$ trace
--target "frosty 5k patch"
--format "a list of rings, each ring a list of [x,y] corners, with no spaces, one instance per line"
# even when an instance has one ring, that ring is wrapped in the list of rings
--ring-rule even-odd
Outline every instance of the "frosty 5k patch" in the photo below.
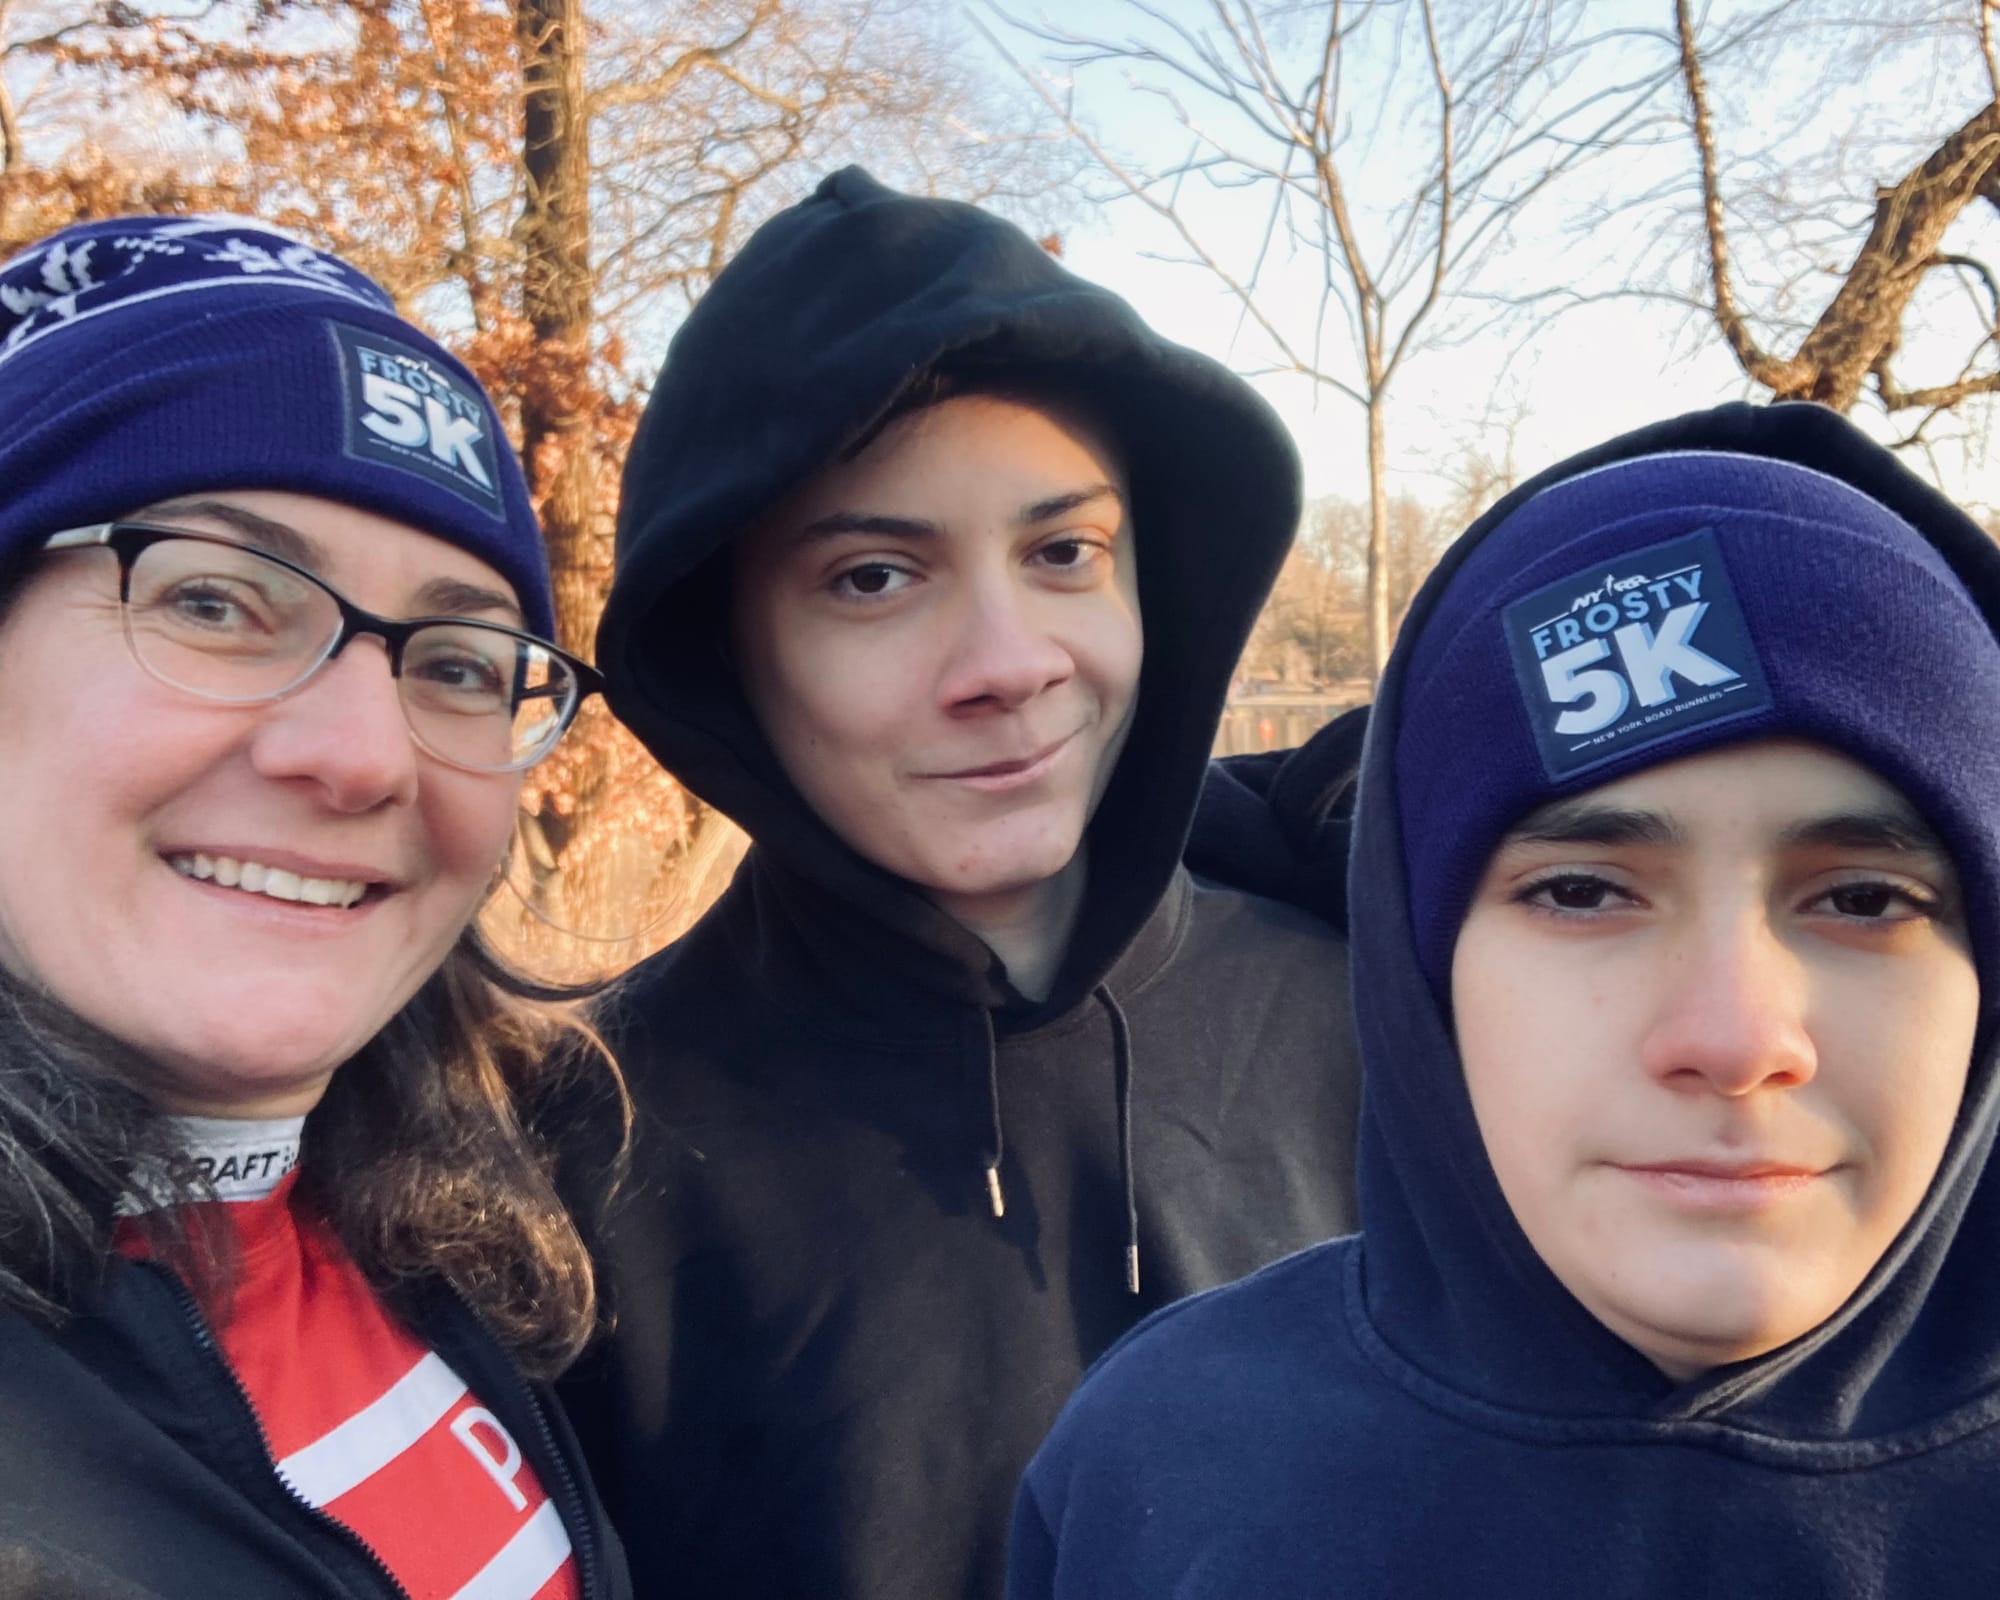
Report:
[[[339,355],[344,397],[344,450],[349,457],[407,470],[455,492],[497,517],[504,516],[492,415],[471,386],[412,347],[390,337],[335,323],[330,326]]]
[[[1766,708],[1772,701],[1712,528],[1703,530],[1630,553],[1603,567],[1579,572],[1507,606],[1501,614],[1509,649],[1545,770],[1555,780],[1680,734],[1701,724]]]

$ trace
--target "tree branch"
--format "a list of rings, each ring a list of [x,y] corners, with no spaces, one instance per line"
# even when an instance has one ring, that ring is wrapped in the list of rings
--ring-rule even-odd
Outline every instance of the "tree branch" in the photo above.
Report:
[[[1115,156],[1077,122],[1071,110],[1056,99],[1044,81],[1015,56],[980,17],[970,19],[977,30],[1063,124],[1067,133],[1086,149],[1094,161],[1134,199],[1169,226],[1193,256],[1228,291],[1296,373],[1309,376],[1363,406],[1368,402],[1360,391],[1302,357],[1259,304],[1252,286],[1234,276],[1200,239],[1175,206],[1163,202]]]
[[[1796,360],[1811,377],[1802,395],[1845,410],[1851,405],[1879,353],[1895,348],[1903,313],[1951,221],[1992,182],[2000,162],[2000,101],[1989,102],[1892,188],[1879,192],[1872,227],[1834,296],[1801,345]]]
[[[1944,385],[1908,390],[1899,389],[1888,376],[1885,364],[1874,373],[1877,394],[1886,409],[1892,412],[1920,408],[1946,410],[1973,396],[2000,393],[2000,372],[1992,372],[1959,379]]]
[[[1688,0],[1674,0],[1681,72],[1689,104],[1694,138],[1698,152],[1705,233],[1708,248],[1714,319],[1739,366],[1755,381],[1780,394],[1793,390],[1804,373],[1797,357],[1788,362],[1774,357],[1759,346],[1737,304],[1731,282],[1716,149],[1704,75],[1695,39]]]
[[[457,265],[465,280],[475,331],[484,332],[488,326],[488,292],[477,246],[477,209],[472,187],[473,170],[459,116],[449,86],[457,80],[447,62],[431,0],[422,0],[420,10],[436,73],[434,92],[445,125],[452,156],[452,180],[456,191],[461,222],[461,260]]]
[[[773,94],[750,82],[727,61],[781,10],[781,0],[760,0],[754,12],[737,33],[721,43],[686,50],[650,79],[622,81],[599,89],[590,96],[589,107],[591,114],[662,100],[673,93],[690,76],[700,70],[715,71],[754,97],[782,109],[798,112],[796,99]]]

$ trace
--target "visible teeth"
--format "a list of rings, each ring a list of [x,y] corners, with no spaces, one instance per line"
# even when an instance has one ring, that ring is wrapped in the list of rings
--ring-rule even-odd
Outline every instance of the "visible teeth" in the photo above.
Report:
[[[225,856],[211,856],[198,852],[171,856],[170,865],[183,876],[240,889],[289,902],[346,908],[359,902],[367,894],[368,884],[362,881],[322,879]]]

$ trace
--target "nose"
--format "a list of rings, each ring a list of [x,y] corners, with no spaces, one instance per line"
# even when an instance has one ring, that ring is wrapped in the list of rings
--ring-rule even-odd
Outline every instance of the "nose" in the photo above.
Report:
[[[347,813],[365,812],[385,803],[408,803],[416,799],[420,761],[381,640],[361,634],[302,686],[266,708],[252,743],[251,762],[260,775],[273,779],[306,781],[317,786],[332,809]]]
[[[1054,636],[1036,596],[1010,572],[988,572],[967,584],[953,621],[950,651],[939,684],[939,696],[947,711],[959,716],[1017,709],[1048,688],[1067,680],[1076,670],[1071,654]]]
[[[1661,951],[1663,980],[1642,1052],[1645,1068],[1671,1088],[1740,1098],[1766,1087],[1794,1087],[1810,1081],[1816,1072],[1817,1052],[1806,1019],[1809,986],[1804,967],[1777,934],[1760,906],[1686,930]]]

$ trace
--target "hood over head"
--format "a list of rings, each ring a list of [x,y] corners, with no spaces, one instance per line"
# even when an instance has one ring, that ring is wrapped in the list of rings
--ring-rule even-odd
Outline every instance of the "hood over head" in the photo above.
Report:
[[[1637,431],[1560,464],[1511,493],[1456,542],[1412,606],[1379,692],[1364,751],[1350,875],[1356,1007],[1366,1077],[1361,1138],[1361,1198],[1369,1316],[1382,1338],[1436,1382],[1488,1404],[1576,1428],[1608,1423],[1710,1422],[1738,1435],[1888,1452],[1986,1420],[2000,1376],[2000,1293],[1990,1268],[2000,1241],[2000,1186],[1986,1172],[2000,1096],[1993,1060],[2000,985],[2000,551],[1971,519],[1835,413],[1810,405],[1730,405]],[[1980,986],[1979,1028],[1961,1110],[1939,1170],[1914,1217],[1847,1303],[1819,1327],[1772,1353],[1677,1383],[1591,1317],[1541,1261],[1507,1206],[1484,1147],[1451,1033],[1451,950],[1485,863],[1508,826],[1544,802],[1733,741],[1804,737],[1846,753],[1897,785],[1948,843],[1963,883]]]
[[[836,838],[796,793],[755,721],[725,650],[726,584],[719,556],[742,531],[876,428],[918,375],[947,360],[956,376],[1031,374],[1059,386],[1111,439],[1127,466],[1146,644],[1135,713],[1121,757],[1087,834],[1091,878],[1062,971],[1036,1017],[1067,1011],[1101,978],[1157,903],[1178,864],[1234,664],[1293,535],[1300,505],[1297,456],[1281,423],[1248,386],[1217,363],[1156,336],[1117,295],[1073,275],[1019,229],[971,205],[899,194],[850,167],[756,232],[677,331],[626,463],[618,525],[617,572],[596,645],[615,712],[691,791],[740,822],[787,880],[786,895],[846,908],[872,925],[871,952],[936,990],[983,1005],[1022,1005],[984,943]]]

